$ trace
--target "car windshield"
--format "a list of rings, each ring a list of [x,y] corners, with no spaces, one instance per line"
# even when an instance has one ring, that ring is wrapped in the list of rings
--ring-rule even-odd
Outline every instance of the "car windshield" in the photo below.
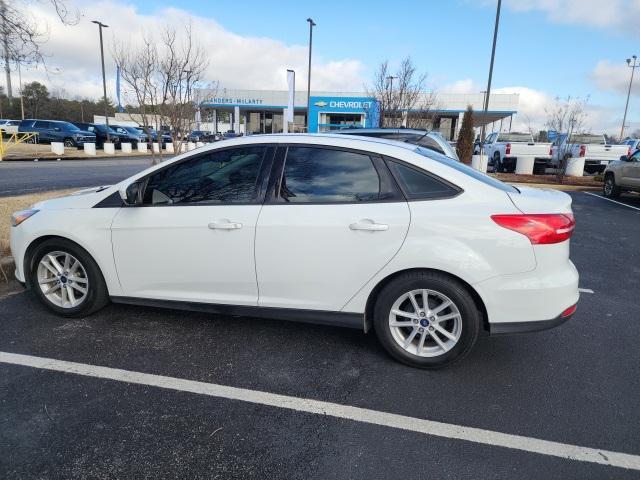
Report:
[[[436,161],[444,165],[448,166],[485,184],[506,192],[515,193],[519,192],[516,188],[500,181],[488,175],[478,171],[469,166],[443,155],[435,153],[431,150],[422,147],[418,147],[414,150],[421,155]]]
[[[53,123],[54,127],[58,127],[62,130],[69,131],[76,131],[81,130],[81,129],[71,123],[67,122],[61,122],[63,121],[59,122]]]
[[[582,144],[603,144],[605,143],[603,135],[594,135],[574,134],[571,138],[571,143]]]
[[[533,139],[531,135],[526,133],[518,133],[512,132],[510,133],[500,133],[498,137],[498,142],[533,142]]]

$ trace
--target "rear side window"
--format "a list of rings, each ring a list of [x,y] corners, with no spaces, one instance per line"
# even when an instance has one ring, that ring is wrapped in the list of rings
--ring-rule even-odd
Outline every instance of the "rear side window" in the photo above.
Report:
[[[506,192],[515,193],[520,193],[517,189],[512,186],[502,182],[471,167],[460,162],[451,159],[445,156],[437,154],[421,147],[417,147],[415,152],[425,157],[429,158],[456,170],[459,172],[469,176],[485,184]]]
[[[287,153],[280,185],[280,200],[289,203],[346,203],[376,201],[384,200],[393,197],[395,193],[390,185],[386,182],[382,181],[372,160],[368,155],[349,151],[314,147],[289,147]]]
[[[33,125],[34,129],[35,128],[45,129],[50,128],[50,122],[46,121],[35,121]]]
[[[425,172],[398,162],[388,160],[387,164],[409,200],[445,198],[456,196],[460,191],[460,189],[437,178]]]

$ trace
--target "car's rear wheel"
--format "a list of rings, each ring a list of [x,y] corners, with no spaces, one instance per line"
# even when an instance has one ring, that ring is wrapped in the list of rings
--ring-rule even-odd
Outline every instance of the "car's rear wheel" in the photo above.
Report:
[[[105,306],[109,300],[106,285],[98,266],[88,252],[74,243],[64,239],[50,239],[41,244],[34,250],[30,280],[32,288],[42,303],[54,312],[64,316],[75,317],[88,315]]]
[[[617,186],[615,182],[615,178],[613,174],[610,173],[606,175],[603,186],[603,196],[610,198],[614,198],[619,197],[621,193],[621,189]]]
[[[420,368],[436,368],[445,366],[461,359],[470,351],[478,336],[481,318],[474,301],[464,285],[450,277],[436,272],[411,272],[400,276],[383,288],[376,302],[374,314],[374,327],[379,340],[392,357],[408,365]]]

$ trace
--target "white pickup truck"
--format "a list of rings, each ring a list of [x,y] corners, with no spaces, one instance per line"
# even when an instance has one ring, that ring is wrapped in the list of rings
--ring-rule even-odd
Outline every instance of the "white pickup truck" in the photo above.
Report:
[[[493,167],[496,172],[511,172],[515,171],[517,158],[527,156],[534,157],[534,172],[538,172],[541,167],[543,170],[550,159],[550,151],[551,143],[535,143],[531,134],[526,133],[508,132],[494,132],[487,136],[483,145],[484,153],[488,159],[488,165]]]
[[[610,162],[619,160],[621,156],[625,155],[630,156],[630,146],[625,144],[619,145],[609,143],[604,135],[584,134],[573,134],[569,140],[567,134],[562,134],[553,142],[551,153],[551,163],[553,167],[558,168],[562,159],[585,157],[585,163],[584,171],[590,174],[603,172]]]

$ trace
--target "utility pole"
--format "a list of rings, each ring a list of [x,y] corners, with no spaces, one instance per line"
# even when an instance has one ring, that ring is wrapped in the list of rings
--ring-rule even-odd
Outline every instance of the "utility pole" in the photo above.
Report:
[[[388,97],[389,103],[389,107],[391,107],[391,104],[393,100],[393,80],[399,78],[396,76],[390,75],[386,77],[386,78],[390,85],[389,92],[389,99]],[[393,125],[395,128],[395,113],[394,111],[393,116]]]
[[[25,116],[24,110],[23,87],[21,76],[21,66],[20,59],[17,60],[17,64],[19,79],[19,87],[20,97],[21,115],[21,119],[24,120]]]
[[[10,106],[12,105],[12,95],[11,72],[10,62],[9,41],[8,39],[9,35],[6,18],[6,5],[5,0],[0,0],[0,15],[2,18],[3,23],[2,26],[2,39],[4,50],[4,58],[6,78],[7,92],[8,101]]]
[[[624,133],[627,114],[631,92],[635,69],[640,66],[637,62],[637,55],[632,56],[633,61],[629,58],[626,59],[627,64],[631,69],[631,74],[626,102],[623,118],[621,129],[620,137],[620,141],[622,141],[624,137]]]
[[[491,56],[489,73],[486,94],[484,102],[483,111],[483,116],[481,132],[481,142],[485,139],[486,127],[486,118],[487,114],[491,88],[492,77],[495,55],[496,46],[499,23],[500,15],[501,4],[501,0],[498,0],[497,5],[493,39],[492,51]],[[481,145],[481,154],[482,152],[482,142]]]
[[[312,47],[312,36],[313,28],[316,24],[311,17],[306,20],[309,24],[309,37],[308,60],[308,77],[307,100],[307,133],[309,133],[310,117],[310,95],[311,73]]]
[[[102,28],[108,28],[108,26],[98,21],[94,20],[92,22],[99,26],[100,49],[101,55],[102,74],[103,82],[103,89],[104,107],[106,127],[106,141],[110,142],[108,111],[108,104],[106,90],[106,84],[105,69],[104,60],[103,41]]]

